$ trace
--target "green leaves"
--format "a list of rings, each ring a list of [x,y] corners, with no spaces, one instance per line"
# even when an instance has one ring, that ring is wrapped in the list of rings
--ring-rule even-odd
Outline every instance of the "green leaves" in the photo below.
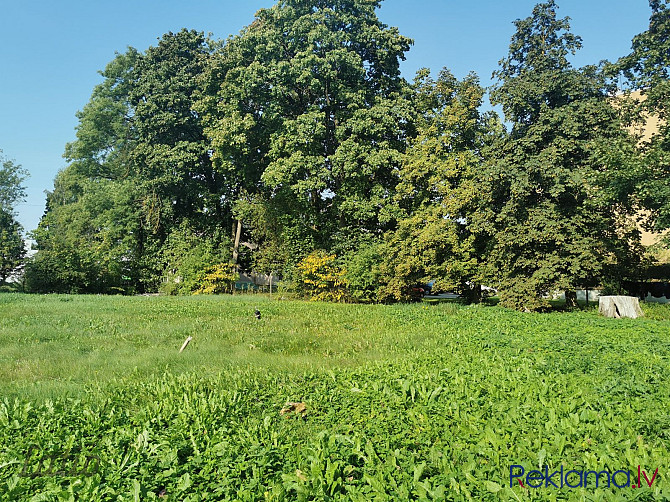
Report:
[[[23,200],[25,196],[25,188],[22,184],[28,175],[28,172],[19,165],[15,163],[11,160],[7,159],[2,156],[2,150],[0,150],[0,159],[1,163],[0,172],[0,210],[4,211],[13,212],[15,204]]]
[[[650,0],[651,14],[648,29],[633,38],[632,45],[632,52],[618,61],[611,69],[615,73],[623,74],[631,88],[636,90],[635,99],[638,109],[642,114],[645,132],[641,146],[644,153],[643,163],[644,169],[637,177],[638,190],[644,207],[651,211],[650,225],[658,231],[670,228],[670,213],[668,175],[669,170],[670,132],[668,121],[670,110],[670,41],[667,34],[670,30],[670,4],[665,0]]]
[[[492,103],[501,105],[512,128],[508,133],[496,114],[480,112],[484,91],[474,73],[459,81],[446,68],[434,80],[424,68],[411,85],[400,76],[400,63],[413,42],[377,19],[378,0],[281,0],[273,7],[260,10],[251,24],[224,42],[214,42],[195,30],[170,31],[144,53],[131,48],[108,63],[88,103],[78,115],[77,139],[65,147],[69,166],[59,174],[47,202],[47,214],[35,235],[41,254],[31,267],[36,291],[155,291],[180,259],[169,246],[182,227],[216,247],[234,239],[240,222],[242,247],[234,252],[240,267],[290,279],[298,262],[319,248],[359,268],[372,265],[354,288],[353,297],[363,301],[409,300],[418,283],[435,280],[435,290],[455,290],[473,302],[481,299],[480,283],[500,288],[504,305],[522,309],[542,309],[547,292],[619,283],[636,275],[642,265],[640,238],[631,220],[641,205],[650,210],[647,224],[668,227],[667,127],[663,125],[639,158],[635,139],[624,130],[638,119],[629,100],[613,106],[613,66],[573,68],[568,59],[581,47],[581,39],[570,32],[568,18],[559,19],[555,0],[536,5],[530,17],[516,21],[508,55],[502,59],[491,94]],[[650,29],[634,40],[634,52],[617,66],[637,86],[649,88],[643,106],[663,119],[668,95],[665,29],[668,21],[667,1],[653,1]],[[19,186],[22,173],[14,168],[12,185]],[[21,198],[21,189],[3,197]],[[364,250],[372,242],[376,252]]]
[[[78,115],[77,140],[67,145],[65,156],[71,163],[57,175],[54,192],[47,195],[47,212],[34,234],[40,250],[28,269],[28,284],[33,291],[48,292],[58,291],[114,293],[155,290],[163,275],[165,264],[157,258],[168,236],[183,223],[198,233],[207,233],[219,244],[224,215],[230,216],[231,207],[223,204],[223,179],[213,168],[201,119],[194,109],[196,94],[200,89],[199,79],[203,72],[211,50],[208,40],[199,32],[183,30],[164,35],[156,46],[143,53],[131,48],[125,54],[118,54],[102,73],[105,80],[95,88],[90,101]]]
[[[22,235],[22,227],[14,218],[12,214],[4,209],[0,209],[0,285],[21,265],[26,254],[25,245]]]
[[[0,330],[0,356],[22,361],[0,367],[3,395],[10,396],[0,401],[0,500],[24,500],[36,495],[96,501],[121,498],[196,500],[470,500],[523,500],[531,496],[523,487],[509,487],[509,466],[522,465],[525,470],[572,468],[599,471],[659,467],[659,482],[636,490],[641,498],[662,499],[668,494],[662,474],[670,468],[668,404],[670,376],[667,360],[668,307],[654,308],[667,319],[624,321],[599,318],[595,312],[524,314],[499,308],[437,305],[362,306],[268,300],[256,297],[127,297],[7,295],[1,298],[4,320]],[[100,457],[99,473],[86,476],[19,476],[31,444],[48,453],[78,451]],[[585,489],[537,488],[536,498],[613,500],[623,492],[602,485]],[[280,414],[287,402],[305,401],[309,414]],[[176,351],[186,332],[195,333],[192,349],[177,357]],[[258,324],[251,314],[260,300],[264,323]],[[30,465],[35,472],[39,455],[34,452]],[[94,317],[100,328],[87,328]]]
[[[292,225],[301,235],[310,235],[320,246],[330,249],[337,232],[375,231],[389,223],[383,212],[397,183],[393,173],[403,149],[405,113],[403,92],[407,85],[399,76],[399,63],[411,42],[378,21],[375,12],[377,4],[359,0],[313,4],[283,2],[258,12],[256,21],[239,36],[232,38],[215,59],[215,70],[206,74],[207,86],[216,94],[201,101],[208,133],[213,139],[215,162],[231,170],[240,180],[242,190],[286,217],[276,240],[286,239]]]
[[[542,298],[552,291],[592,287],[610,280],[621,281],[629,274],[633,278],[640,262],[639,235],[625,231],[634,212],[635,173],[639,170],[635,140],[626,130],[623,113],[611,103],[612,86],[601,69],[590,66],[578,69],[572,67],[566,57],[581,47],[580,39],[569,32],[568,19],[556,19],[556,4],[551,1],[536,6],[531,17],[516,22],[517,32],[512,38],[509,55],[494,76],[499,79],[491,94],[493,104],[501,104],[513,128],[508,135],[498,140],[480,179],[491,212],[475,216],[475,221],[493,237],[489,245],[490,281],[498,283],[502,305],[522,309],[539,309],[545,302]]]
[[[396,231],[387,233],[384,253],[385,259],[381,271],[382,286],[378,294],[382,302],[412,299],[412,289],[429,280],[437,280],[434,291],[451,290],[466,292],[471,288],[466,283],[478,284],[481,277],[481,244],[472,214],[477,209],[479,196],[476,184],[482,158],[482,151],[490,131],[488,117],[481,115],[479,109],[484,92],[475,75],[470,75],[460,82],[445,68],[434,82],[425,71],[418,73],[414,86],[414,117],[417,134],[410,141],[400,169],[395,201],[400,215]]]
[[[28,174],[21,166],[3,157],[0,149],[0,281],[0,286],[23,264],[26,253],[22,232],[24,228],[15,220],[15,205],[23,200],[25,196],[25,188],[22,184]]]

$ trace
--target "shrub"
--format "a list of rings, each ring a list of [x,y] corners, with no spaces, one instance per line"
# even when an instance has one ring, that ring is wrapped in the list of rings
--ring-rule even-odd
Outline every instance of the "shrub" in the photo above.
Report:
[[[171,233],[161,251],[160,255],[164,268],[163,279],[160,288],[161,292],[169,295],[190,294],[199,289],[204,276],[217,266],[228,261],[230,248],[229,243],[225,238],[199,236],[185,225],[182,225]]]
[[[352,300],[363,303],[374,303],[377,299],[377,293],[380,283],[381,272],[380,265],[383,261],[380,243],[372,242],[362,246],[354,252],[349,252],[345,258],[346,279],[349,293]]]
[[[235,282],[239,279],[239,275],[236,270],[236,265],[228,263],[221,263],[206,269],[200,273],[196,282],[193,294],[213,294],[232,293],[235,286]]]
[[[348,299],[347,288],[346,272],[336,264],[336,255],[330,255],[323,251],[314,251],[296,265],[296,290],[300,296],[316,301],[330,301],[341,302]]]

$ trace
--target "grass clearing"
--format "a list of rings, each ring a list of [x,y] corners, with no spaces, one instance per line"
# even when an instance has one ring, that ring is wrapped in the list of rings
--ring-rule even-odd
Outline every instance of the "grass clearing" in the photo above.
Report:
[[[593,310],[571,313],[524,314],[493,307],[462,306],[451,303],[432,305],[363,306],[271,300],[262,296],[152,298],[0,295],[0,500],[136,500],[631,500],[670,500],[670,319],[670,306],[645,306],[647,319],[620,320],[600,318]],[[660,472],[651,488],[582,487],[509,488],[510,465],[533,469],[629,470],[637,476],[637,468]],[[306,413],[280,413],[287,402],[305,402]],[[80,473],[87,456],[98,460],[99,468]],[[40,458],[59,457],[50,473]],[[176,353],[187,335],[195,337],[184,353]],[[252,314],[257,306],[263,314],[259,322]]]

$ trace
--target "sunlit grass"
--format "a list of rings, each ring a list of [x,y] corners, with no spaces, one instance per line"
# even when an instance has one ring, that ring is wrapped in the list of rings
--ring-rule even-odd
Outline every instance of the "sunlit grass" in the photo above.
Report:
[[[90,382],[99,382],[133,373],[137,375],[159,374],[167,370],[173,373],[196,371],[200,374],[215,374],[229,367],[259,367],[305,369],[356,365],[366,361],[393,358],[431,343],[431,323],[454,314],[460,308],[450,304],[431,306],[365,306],[273,300],[263,296],[207,297],[164,297],[34,296],[5,294],[0,297],[3,321],[0,327],[0,390],[6,393],[28,392],[41,384],[51,391],[58,391],[59,382],[68,393]],[[182,355],[177,352],[188,335],[194,338]],[[257,320],[252,313],[256,307],[262,311],[262,320]]]
[[[162,297],[30,296],[0,294],[0,501],[29,500],[157,500],[164,489],[169,496],[160,500],[626,500],[625,495],[612,489],[531,492],[509,487],[506,472],[513,463],[530,470],[543,461],[553,470],[563,465],[588,469],[660,468],[655,487],[636,490],[639,500],[668,500],[670,488],[665,477],[670,470],[670,418],[670,306],[643,306],[648,316],[637,320],[600,318],[595,310],[541,314],[519,313],[492,306],[467,306],[451,303],[382,306],[343,305],[276,300],[261,296],[177,298]],[[59,455],[71,444],[102,459],[100,472],[86,476],[19,476],[31,446]],[[287,402],[303,402],[305,416],[281,413]],[[182,354],[177,353],[187,335],[194,339]],[[260,322],[252,315],[256,307],[263,313]]]

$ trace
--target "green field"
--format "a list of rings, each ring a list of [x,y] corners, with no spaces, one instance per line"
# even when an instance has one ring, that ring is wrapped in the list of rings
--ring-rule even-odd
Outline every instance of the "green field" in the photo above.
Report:
[[[447,304],[430,305],[368,306],[281,301],[260,296],[212,297],[164,297],[40,296],[0,294],[0,500],[131,500],[603,500],[670,500],[670,306],[645,306],[647,318],[636,320],[603,319],[594,312],[525,314],[494,307]],[[591,485],[575,488],[546,486],[508,485],[511,465],[540,470],[630,471],[631,484],[637,483],[638,464],[650,477],[659,468],[651,489],[642,477],[642,488]],[[177,352],[187,335],[194,339],[182,355]],[[281,412],[290,403],[305,403],[292,410]],[[257,306],[263,314],[259,322],[252,314]],[[626,476],[619,473],[618,484],[625,484]]]

